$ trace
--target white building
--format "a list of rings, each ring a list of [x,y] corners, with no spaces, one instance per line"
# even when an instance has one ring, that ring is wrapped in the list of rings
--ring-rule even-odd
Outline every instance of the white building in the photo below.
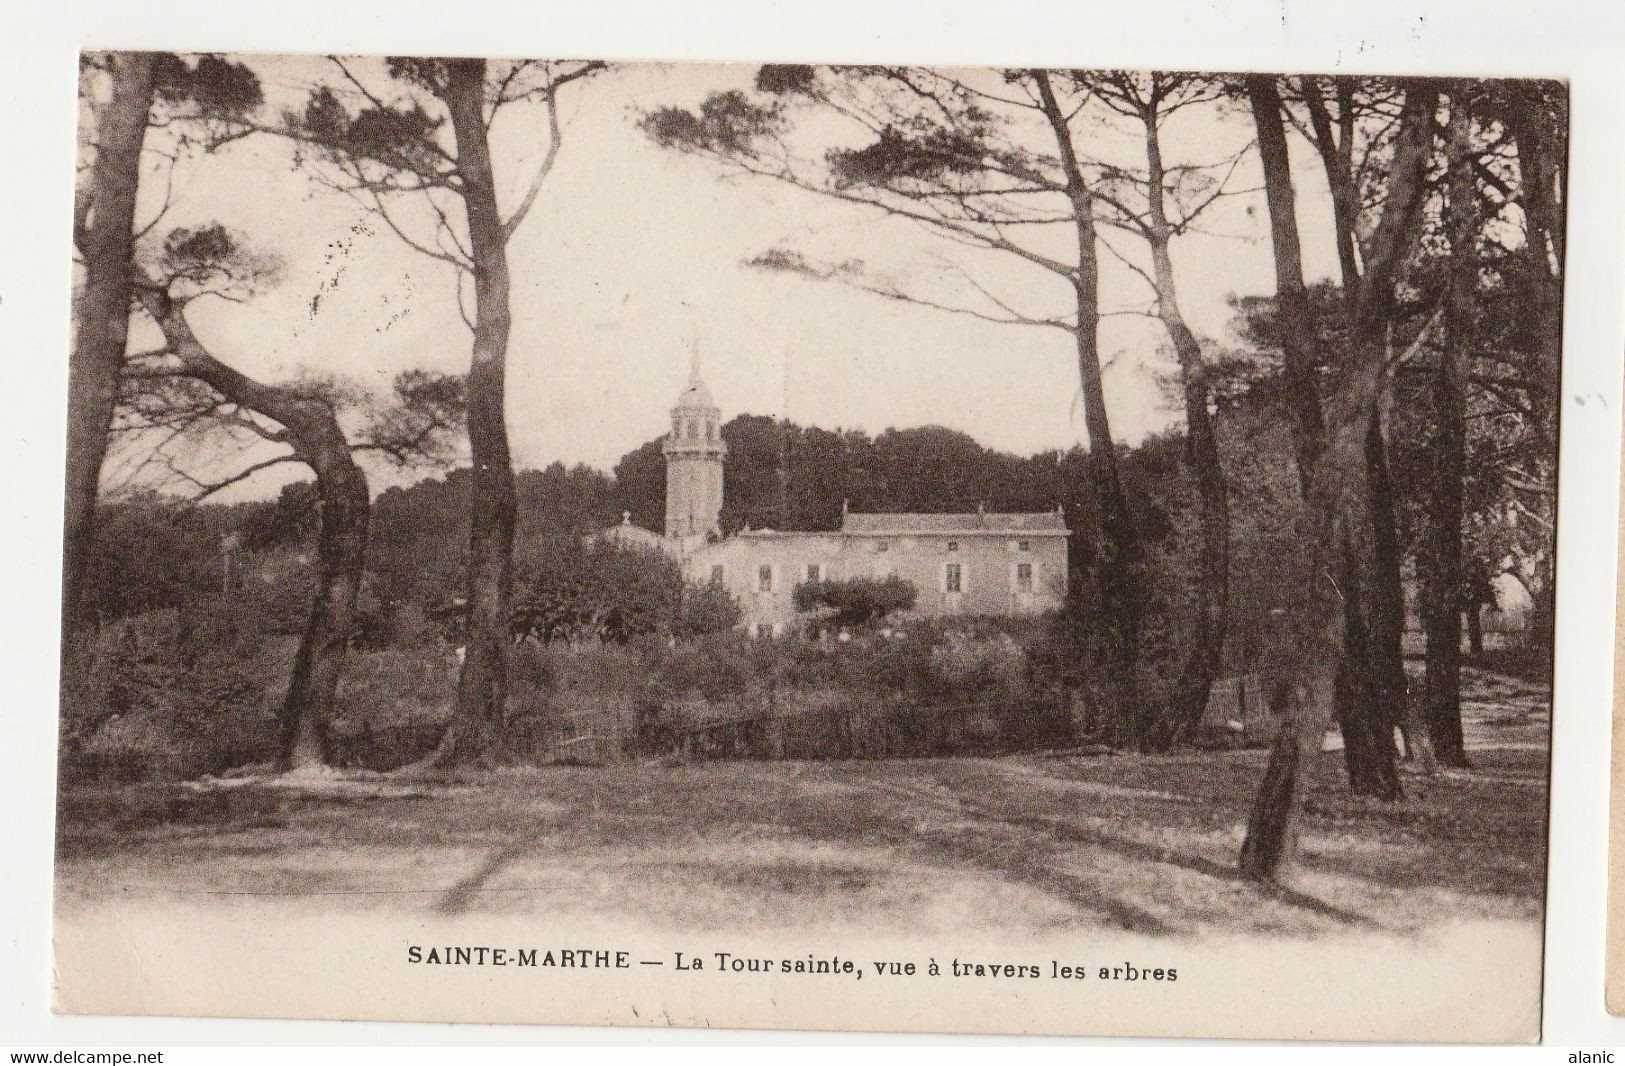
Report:
[[[671,413],[671,430],[661,446],[667,462],[665,535],[633,525],[629,517],[599,535],[624,543],[663,551],[680,560],[688,580],[723,584],[741,606],[742,624],[753,633],[783,633],[794,621],[793,589],[802,582],[897,576],[912,582],[918,594],[913,615],[1020,615],[1059,609],[1067,589],[1067,530],[1063,512],[1017,513],[844,514],[840,531],[800,532],[748,529],[724,538],[720,525],[727,448],[721,436],[721,412],[701,379],[697,359]]]

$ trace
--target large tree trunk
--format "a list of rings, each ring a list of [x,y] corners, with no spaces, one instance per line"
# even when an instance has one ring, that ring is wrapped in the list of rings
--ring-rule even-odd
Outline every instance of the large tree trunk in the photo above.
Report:
[[[1228,558],[1230,533],[1227,491],[1209,401],[1208,376],[1202,348],[1180,310],[1170,248],[1172,233],[1164,201],[1164,167],[1155,110],[1145,117],[1146,138],[1149,239],[1159,315],[1171,339],[1180,368],[1186,426],[1184,461],[1196,486],[1202,527],[1196,588],[1195,629],[1171,707],[1154,726],[1151,746],[1164,748],[1194,733],[1205,712],[1211,688],[1220,671],[1228,614],[1229,578]]]
[[[516,492],[505,420],[505,372],[510,323],[510,279],[505,247],[506,235],[498,210],[484,116],[484,60],[448,60],[444,96],[454,131],[473,265],[475,304],[472,351],[466,391],[468,433],[472,459],[470,557],[466,651],[457,693],[455,718],[437,755],[442,762],[483,762],[507,720],[507,653],[510,622],[510,565],[516,522]]]
[[[1298,235],[1297,208],[1284,125],[1280,119],[1280,95],[1273,77],[1260,75],[1246,79],[1256,129],[1276,267],[1276,307],[1284,365],[1281,372],[1287,389],[1287,409],[1304,508],[1313,513],[1315,473],[1327,448],[1328,432],[1319,394],[1318,367],[1325,359],[1303,278],[1303,252]],[[1344,643],[1329,682],[1311,677],[1295,688],[1301,700],[1328,692],[1344,742],[1344,763],[1354,795],[1382,795],[1398,777],[1391,758],[1384,774],[1376,730],[1371,729],[1371,677],[1365,604],[1369,584],[1360,580],[1365,569],[1357,555],[1323,560],[1319,576],[1337,588],[1336,602],[1323,609],[1336,609],[1346,616],[1336,629]],[[1338,551],[1353,552],[1368,541],[1353,534],[1368,527],[1362,503],[1362,520],[1335,538]],[[1345,301],[1351,312],[1357,304],[1358,274],[1344,277]],[[1319,736],[1302,736],[1297,754],[1319,751]],[[1368,479],[1367,448],[1362,447],[1358,485]],[[1298,619],[1299,626],[1320,627],[1311,608],[1308,620]],[[1311,513],[1310,523],[1330,522]],[[1352,257],[1346,257],[1344,270],[1353,270]],[[1338,245],[1353,246],[1342,236]],[[1328,177],[1337,174],[1328,163]]]
[[[1360,624],[1358,561],[1371,550],[1369,452],[1373,422],[1386,378],[1386,335],[1396,278],[1414,248],[1423,172],[1431,146],[1433,92],[1415,86],[1408,90],[1382,217],[1375,233],[1359,300],[1350,317],[1347,346],[1324,407],[1314,404],[1322,430],[1318,440],[1305,440],[1315,459],[1299,472],[1305,484],[1306,517],[1316,571],[1302,607],[1303,652],[1290,713],[1280,729],[1248,825],[1240,859],[1243,875],[1260,880],[1278,879],[1290,863],[1295,846],[1297,813],[1308,761],[1336,710],[1350,627]],[[1302,278],[1301,254],[1279,96],[1273,77],[1251,75],[1245,80],[1254,111],[1269,210],[1289,379],[1294,361],[1308,359],[1302,370],[1312,377],[1319,342],[1312,330]],[[1301,439],[1314,437],[1300,420],[1295,428]],[[1385,749],[1392,752],[1391,733]]]
[[[1451,257],[1445,307],[1444,336],[1432,382],[1433,439],[1423,591],[1426,634],[1425,702],[1427,726],[1437,757],[1448,766],[1467,766],[1460,707],[1461,609],[1467,584],[1463,563],[1463,489],[1466,473],[1466,401],[1469,347],[1472,343],[1477,274],[1478,196],[1473,166],[1470,119],[1458,89],[1450,101],[1449,144],[1445,222]]]
[[[1372,610],[1375,652],[1373,660],[1379,672],[1376,696],[1379,706],[1390,709],[1385,737],[1391,738],[1396,726],[1404,736],[1406,759],[1426,776],[1435,774],[1439,766],[1419,702],[1411,698],[1409,679],[1405,669],[1403,643],[1407,617],[1395,509],[1396,496],[1387,459],[1387,408],[1392,399],[1392,380],[1387,381],[1373,424],[1367,458],[1373,533],[1373,552],[1371,569],[1375,576]]]
[[[1431,770],[1435,764],[1419,723],[1411,711],[1403,662],[1404,602],[1394,504],[1381,407],[1388,392],[1385,372],[1376,409],[1366,430],[1365,475],[1368,528],[1360,542],[1360,555],[1351,562],[1359,596],[1357,624],[1351,625],[1345,652],[1346,669],[1353,677],[1354,697],[1340,708],[1345,730],[1345,752],[1352,792],[1382,799],[1398,799],[1402,793],[1396,763],[1395,728],[1403,732],[1423,768]]]
[[[1095,568],[1099,576],[1104,626],[1103,639],[1113,695],[1107,732],[1110,744],[1132,750],[1142,750],[1147,740],[1147,724],[1139,696],[1138,641],[1141,627],[1140,548],[1137,529],[1122,487],[1117,449],[1111,431],[1098,346],[1098,253],[1093,201],[1073,146],[1070,130],[1045,71],[1033,74],[1043,109],[1056,140],[1072,208],[1079,264],[1073,281],[1077,321],[1074,332],[1102,553]]]
[[[1347,625],[1357,615],[1347,604],[1345,590],[1354,586],[1352,561],[1358,557],[1360,533],[1367,528],[1363,481],[1366,472],[1364,420],[1360,416],[1361,397],[1352,390],[1328,403],[1328,432],[1320,459],[1312,470],[1307,504],[1309,531],[1317,572],[1298,610],[1299,631],[1303,634],[1302,657],[1293,683],[1287,715],[1279,728],[1249,819],[1239,862],[1242,875],[1265,882],[1279,879],[1292,862],[1297,845],[1297,819],[1306,777],[1328,726],[1338,712]]]
[[[88,188],[79,193],[75,220],[85,228],[77,236],[85,262],[85,286],[78,304],[77,341],[69,363],[64,542],[63,622],[65,639],[93,619],[84,584],[95,537],[94,524],[100,478],[117,397],[119,376],[126,352],[132,292],[132,252],[141,158],[153,92],[152,53],[121,52],[108,55],[112,89],[110,100],[97,112],[97,147]]]
[[[365,562],[370,501],[366,477],[354,462],[336,419],[329,410],[325,416],[300,421],[297,432],[291,432],[297,450],[316,471],[320,511],[318,586],[297,653],[282,716],[280,763],[284,769],[295,770],[326,765],[329,756],[327,732],[343,662],[355,627],[356,608]]]
[[[1324,445],[1324,430],[1317,377],[1320,348],[1305,283],[1290,164],[1278,90],[1273,77],[1258,75],[1245,78],[1257,132],[1261,163],[1264,168],[1266,205],[1271,222],[1272,248],[1276,279],[1276,310],[1279,338],[1284,357],[1282,373],[1299,482],[1305,500],[1309,499],[1312,472]]]
[[[1196,586],[1196,624],[1185,665],[1180,676],[1171,715],[1172,731],[1164,736],[1168,744],[1190,737],[1205,713],[1211,688],[1221,669],[1229,609],[1229,550],[1230,528],[1227,487],[1220,462],[1216,435],[1208,405],[1208,391],[1202,369],[1182,359],[1182,383],[1186,418],[1185,463],[1196,485],[1201,523],[1201,538]]]
[[[1302,658],[1287,719],[1281,724],[1250,819],[1240,861],[1241,873],[1256,880],[1277,880],[1291,861],[1295,847],[1297,806],[1308,767],[1330,722],[1337,720],[1343,733],[1351,791],[1392,800],[1402,794],[1394,758],[1392,717],[1371,713],[1380,679],[1372,676],[1370,659],[1356,658],[1350,650],[1370,643],[1370,616],[1382,609],[1369,601],[1376,592],[1369,581],[1371,562],[1379,554],[1369,508],[1371,423],[1382,387],[1384,350],[1380,341],[1367,337],[1362,347],[1351,352],[1349,366],[1326,405],[1326,441],[1311,472],[1307,506],[1317,578],[1305,593],[1299,621],[1305,635]]]
[[[279,423],[295,456],[316,472],[320,514],[318,586],[296,656],[282,711],[278,763],[283,770],[306,769],[328,763],[328,732],[342,666],[355,625],[356,606],[365,563],[370,497],[367,479],[356,463],[333,408],[325,401],[288,388],[257,381],[217,359],[193,334],[181,305],[174,303],[148,278],[140,297],[165,336],[166,344],[185,374],[207,385],[231,403]]]
[[[1402,728],[1416,750],[1420,732],[1407,699],[1403,659],[1404,605],[1392,492],[1388,471],[1383,419],[1380,409],[1371,426],[1366,450],[1369,530],[1355,542],[1363,550],[1346,564],[1350,581],[1358,579],[1358,613],[1346,631],[1347,644],[1339,692],[1339,725],[1345,740],[1345,760],[1352,792],[1392,799],[1400,794],[1393,739],[1394,727]],[[1317,78],[1305,77],[1299,81],[1310,118],[1311,138],[1320,155],[1331,196],[1345,307],[1352,317],[1363,298],[1358,223],[1360,199],[1355,176],[1356,84],[1347,76],[1332,79],[1340,106],[1335,130]],[[1431,753],[1419,751],[1425,766],[1432,767]]]

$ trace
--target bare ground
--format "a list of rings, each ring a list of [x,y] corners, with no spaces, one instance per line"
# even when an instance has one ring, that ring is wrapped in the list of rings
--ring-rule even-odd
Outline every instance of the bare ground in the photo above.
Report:
[[[386,789],[317,782],[206,788],[154,785],[64,789],[59,807],[58,906],[65,916],[91,914],[109,905],[243,907],[272,902],[308,913],[542,916],[591,924],[633,914],[650,929],[744,932],[884,928],[899,934],[1032,934],[1084,927],[1170,935],[1361,932],[1406,933],[1453,920],[1539,920],[1544,873],[1549,700],[1546,690],[1504,677],[1473,673],[1466,712],[1473,770],[1406,780],[1407,798],[1393,805],[1354,800],[1345,793],[1339,752],[1320,755],[1306,807],[1302,873],[1292,890],[1264,892],[1232,876],[1246,811],[1264,761],[1261,750],[1191,753],[1157,757],[1024,757],[811,763],[752,762],[519,769],[487,773],[458,784]]]

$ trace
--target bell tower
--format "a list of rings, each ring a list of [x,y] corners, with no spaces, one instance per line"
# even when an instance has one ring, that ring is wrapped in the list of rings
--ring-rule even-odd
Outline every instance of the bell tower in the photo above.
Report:
[[[667,463],[665,535],[680,540],[699,540],[720,533],[720,515],[723,499],[723,466],[727,448],[721,436],[720,411],[701,378],[697,343],[692,349],[690,377],[671,412],[672,426],[661,447]]]

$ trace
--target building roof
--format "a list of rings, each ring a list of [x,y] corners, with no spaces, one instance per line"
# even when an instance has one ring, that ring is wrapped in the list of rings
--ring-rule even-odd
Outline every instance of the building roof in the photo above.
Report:
[[[659,534],[632,523],[629,512],[623,512],[622,522],[618,525],[606,527],[589,534],[583,539],[588,545],[610,540],[623,545],[632,545],[645,548],[661,549],[665,548],[665,539]]]
[[[843,531],[785,531],[768,528],[742,529],[726,539],[745,538],[774,539],[803,538],[837,538],[843,535]]]
[[[995,513],[978,511],[970,513],[915,514],[901,513],[848,513],[843,516],[842,533],[863,535],[894,535],[953,534],[957,535],[1002,534],[1068,535],[1064,514],[1059,511],[1038,513]]]
[[[679,395],[675,406],[678,409],[716,411],[716,404],[710,391],[701,378],[698,348],[696,344],[691,353],[691,369],[689,381]]]
[[[679,409],[692,410],[715,411],[717,407],[711,393],[703,381],[696,379],[690,381],[679,395],[675,407]]]

